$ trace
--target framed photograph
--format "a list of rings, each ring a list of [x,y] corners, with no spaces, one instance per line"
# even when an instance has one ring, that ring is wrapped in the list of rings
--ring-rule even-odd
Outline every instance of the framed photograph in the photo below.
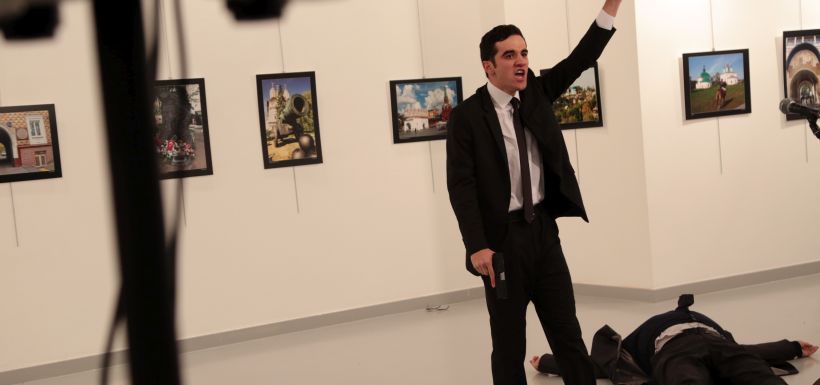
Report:
[[[153,115],[155,124],[154,131],[155,149],[159,166],[160,179],[188,177],[213,174],[210,149],[206,97],[204,78],[155,81],[154,89]]]
[[[686,120],[738,114],[751,113],[751,103],[749,65],[749,49],[733,50],[683,54],[685,109]]]
[[[815,30],[787,31],[783,32],[784,96],[794,101],[815,108],[820,108],[820,89],[818,89],[818,77],[820,77],[820,28]],[[803,119],[797,114],[786,114],[787,120]]]
[[[315,71],[295,73],[269,74],[257,75],[258,104],[264,167],[271,168],[322,163],[322,158],[315,76]]]
[[[447,78],[437,78],[390,81],[391,100],[394,143],[400,143],[446,139],[447,133],[447,122],[453,108],[463,101],[462,82],[460,77],[449,77]]]
[[[42,105],[35,105],[0,107],[0,183],[51,178],[58,178],[62,176],[59,149],[55,111],[55,107],[52,103]]]
[[[599,127],[603,127],[603,118],[598,71],[598,65],[597,63],[582,73],[573,83],[553,104],[553,111],[561,129],[569,129]],[[544,69],[540,71],[541,76],[546,75],[550,69]]]

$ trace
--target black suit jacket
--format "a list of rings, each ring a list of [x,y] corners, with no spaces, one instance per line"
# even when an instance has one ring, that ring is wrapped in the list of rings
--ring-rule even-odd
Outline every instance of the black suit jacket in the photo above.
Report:
[[[486,84],[453,110],[448,123],[447,152],[447,182],[451,204],[455,213],[466,249],[468,271],[478,276],[469,259],[470,254],[485,248],[499,250],[506,238],[510,197],[510,178],[504,142],[499,121]],[[569,56],[557,64],[545,76],[537,77],[530,69],[527,88],[519,92],[521,103],[520,111],[524,126],[532,132],[542,156],[545,189],[544,206],[548,214],[554,218],[565,216],[578,216],[587,219],[578,184],[568,156],[563,136],[552,111],[552,102],[562,94],[582,72],[591,67],[599,57],[614,31],[601,28],[594,23]]]
[[[621,336],[608,325],[604,325],[594,335],[590,354],[596,378],[603,379],[609,378],[615,385],[640,385],[653,384],[649,376],[639,366],[630,352],[622,343]],[[777,376],[789,375],[798,373],[797,368],[785,361],[801,357],[802,353],[799,342],[785,340],[751,345],[741,345],[749,352],[759,357],[771,365],[773,371]],[[552,354],[543,354],[540,359],[537,370],[543,373],[561,375],[560,370],[555,359]]]

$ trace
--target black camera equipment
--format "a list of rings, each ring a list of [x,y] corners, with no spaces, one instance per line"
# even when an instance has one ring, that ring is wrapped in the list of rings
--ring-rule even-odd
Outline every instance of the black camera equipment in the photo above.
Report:
[[[175,327],[176,267],[176,243],[180,209],[171,225],[174,230],[166,240],[157,167],[144,167],[155,162],[152,135],[151,99],[158,51],[159,0],[154,3],[154,39],[150,53],[146,55],[141,0],[92,0],[105,118],[120,262],[121,286],[103,365],[101,381],[105,385],[114,331],[121,320],[127,323],[131,383],[137,385],[159,384],[168,385],[180,384],[179,366]],[[28,0],[0,1],[0,27],[6,39],[23,39],[52,37],[59,22],[57,0]],[[280,16],[287,0],[227,0],[227,6],[237,20],[263,19]],[[174,0],[184,78],[186,67],[180,0]],[[182,182],[180,178],[178,194],[180,199]]]
[[[0,27],[6,39],[13,40],[52,37],[59,22],[59,16],[56,4],[29,4],[25,2],[15,1],[8,1],[4,2],[0,2]]]
[[[779,107],[782,113],[787,114],[795,114],[800,116],[806,118],[814,135],[820,140],[820,128],[817,124],[817,121],[820,116],[820,109],[798,103],[788,98],[781,100]]]

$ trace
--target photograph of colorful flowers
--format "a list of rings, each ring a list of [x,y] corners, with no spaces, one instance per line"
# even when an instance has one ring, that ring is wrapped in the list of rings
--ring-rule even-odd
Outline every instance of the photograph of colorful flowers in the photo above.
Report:
[[[211,160],[204,79],[200,79],[184,79],[157,81],[154,88],[155,94],[153,105],[153,113],[155,126],[154,140],[161,179],[208,175],[213,175]]]

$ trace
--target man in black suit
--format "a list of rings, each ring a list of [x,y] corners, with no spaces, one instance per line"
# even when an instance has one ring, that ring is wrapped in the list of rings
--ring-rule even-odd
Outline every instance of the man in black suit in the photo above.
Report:
[[[527,384],[524,372],[526,307],[532,301],[567,384],[595,384],[593,367],[586,350],[576,316],[571,278],[561,249],[555,217],[579,216],[587,220],[579,189],[558,124],[552,113],[552,102],[560,96],[582,72],[594,64],[614,32],[612,22],[622,0],[606,0],[601,13],[570,55],[552,68],[546,76],[536,77],[528,67],[527,46],[520,29],[511,25],[497,26],[483,36],[480,45],[482,64],[489,82],[453,110],[448,125],[447,152],[447,179],[450,198],[466,249],[466,268],[473,274],[482,276],[490,319],[493,348],[491,361],[494,384]],[[504,253],[508,299],[496,299],[492,257],[495,252]]]
[[[741,345],[736,342],[733,335],[706,315],[689,309],[694,302],[693,294],[684,294],[679,297],[678,306],[675,310],[655,315],[644,322],[624,339],[606,324],[593,337],[591,358],[598,378],[609,378],[616,385],[641,385],[649,383],[661,385],[728,384],[759,385],[787,385],[779,376],[798,373],[797,369],[785,361],[812,356],[819,348],[809,342],[784,340],[752,345]],[[540,373],[561,374],[551,354],[545,354],[533,357],[530,362]]]

